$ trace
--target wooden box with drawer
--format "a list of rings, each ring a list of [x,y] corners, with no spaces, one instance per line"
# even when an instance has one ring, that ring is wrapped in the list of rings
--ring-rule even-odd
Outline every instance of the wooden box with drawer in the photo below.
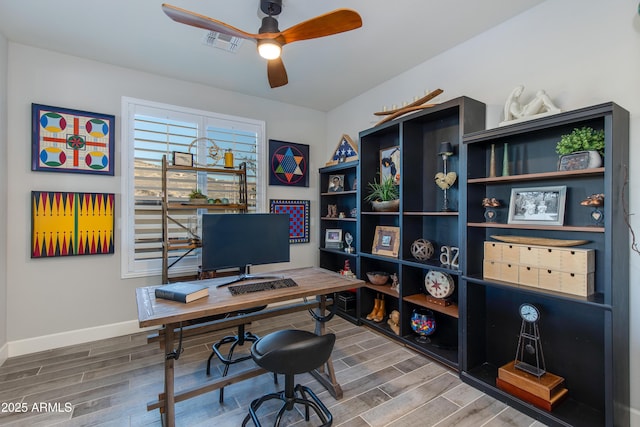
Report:
[[[492,279],[582,296],[587,296],[594,293],[595,250],[591,249],[584,249],[538,246],[497,242],[484,242],[484,267],[483,278]]]

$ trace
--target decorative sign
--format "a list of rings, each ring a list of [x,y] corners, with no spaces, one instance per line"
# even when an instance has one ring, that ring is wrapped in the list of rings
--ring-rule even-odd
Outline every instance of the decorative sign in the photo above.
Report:
[[[276,213],[289,214],[290,218],[290,243],[307,243],[310,241],[309,230],[309,211],[310,201],[306,200],[270,200],[270,213]]]
[[[269,160],[270,164],[269,181],[269,185],[273,185],[303,187],[309,187],[309,174],[308,170],[309,162],[309,146],[301,144],[273,140],[269,140]]]
[[[114,254],[114,209],[115,195],[110,193],[39,192],[33,190],[31,199],[32,209],[32,233],[31,258],[38,258],[81,255]]]
[[[114,175],[114,138],[115,120],[114,116],[36,104],[32,104],[32,171],[44,171]]]

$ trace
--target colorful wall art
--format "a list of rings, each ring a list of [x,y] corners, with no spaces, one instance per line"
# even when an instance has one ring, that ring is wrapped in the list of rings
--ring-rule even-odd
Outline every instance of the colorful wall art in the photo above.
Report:
[[[32,171],[44,171],[114,175],[114,142],[115,116],[36,104],[32,104]]]
[[[114,254],[114,207],[115,195],[108,193],[43,192],[37,191],[32,191],[32,235],[31,258],[42,258],[81,255]]]
[[[310,202],[307,200],[270,200],[270,213],[289,214],[290,218],[290,243],[307,243],[310,241],[309,232],[309,210]]]
[[[309,187],[309,174],[308,170],[309,162],[309,145],[273,140],[269,140],[269,160],[270,164],[269,179],[269,185],[305,187]]]

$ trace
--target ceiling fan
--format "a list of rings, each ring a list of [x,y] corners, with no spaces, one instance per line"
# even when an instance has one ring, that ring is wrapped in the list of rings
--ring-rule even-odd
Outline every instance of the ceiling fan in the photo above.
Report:
[[[302,22],[282,31],[278,30],[278,20],[274,17],[281,13],[282,7],[282,0],[260,0],[260,10],[267,15],[262,20],[262,25],[259,29],[257,34],[248,33],[225,23],[169,4],[162,4],[163,12],[176,22],[240,38],[254,40],[257,44],[260,55],[268,60],[267,70],[269,83],[272,88],[283,86],[288,83],[287,73],[280,55],[281,49],[285,44],[303,40],[318,38],[352,30],[362,26],[362,19],[358,13],[350,9],[337,9]]]

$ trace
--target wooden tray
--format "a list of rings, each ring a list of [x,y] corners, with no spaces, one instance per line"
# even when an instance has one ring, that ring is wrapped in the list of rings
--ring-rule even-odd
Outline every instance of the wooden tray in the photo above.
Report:
[[[568,247],[582,245],[588,243],[590,240],[574,240],[556,239],[535,237],[503,235],[492,235],[489,237],[502,242],[520,244],[526,244],[543,246],[562,247]]]

